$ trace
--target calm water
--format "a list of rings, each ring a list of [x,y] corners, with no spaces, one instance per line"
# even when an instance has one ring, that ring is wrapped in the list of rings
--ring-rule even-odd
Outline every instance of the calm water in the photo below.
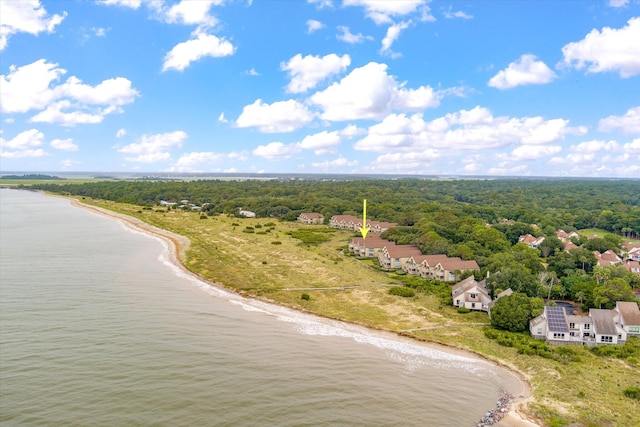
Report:
[[[236,296],[198,281],[169,263],[164,241],[130,230],[119,222],[70,205],[67,200],[25,191],[0,189],[0,425],[7,426],[77,425],[82,426],[196,426],[470,426],[495,404],[500,388],[519,394],[520,384],[508,373],[483,361],[451,354],[401,338],[311,316]]]

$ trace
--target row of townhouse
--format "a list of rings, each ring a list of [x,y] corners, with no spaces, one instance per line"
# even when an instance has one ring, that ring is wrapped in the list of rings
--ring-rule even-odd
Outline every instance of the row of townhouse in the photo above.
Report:
[[[377,258],[381,267],[387,269],[401,269],[409,274],[438,280],[446,282],[453,282],[459,279],[459,273],[470,270],[475,271],[480,269],[475,260],[465,261],[458,257],[451,258],[446,255],[423,255],[418,247],[414,245],[398,245],[393,242],[383,239],[377,236],[372,236],[366,238],[356,237],[349,242],[349,251],[357,256],[371,258]]]
[[[331,217],[329,223],[329,227],[339,229],[348,230],[356,232],[360,230],[363,226],[363,219],[350,215],[336,215]],[[393,223],[378,221],[367,221],[366,224],[370,232],[377,233],[381,233],[390,228],[395,227],[398,223]]]
[[[323,214],[319,213],[301,213],[298,217],[297,221],[306,224],[324,224],[324,220],[325,218]]]
[[[636,302],[625,302],[617,301],[615,309],[610,310],[602,309],[590,309],[587,316],[568,314],[564,308],[557,306],[551,307],[545,306],[543,313],[530,321],[529,329],[531,334],[534,338],[543,339],[550,343],[559,344],[624,344],[630,335],[640,337],[640,310]]]

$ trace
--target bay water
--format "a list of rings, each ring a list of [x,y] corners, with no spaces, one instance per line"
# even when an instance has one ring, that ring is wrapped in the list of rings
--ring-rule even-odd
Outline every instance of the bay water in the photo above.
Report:
[[[519,395],[521,384],[510,372],[477,358],[418,343],[398,336],[317,317],[240,296],[198,280],[171,263],[166,241],[134,230],[119,221],[71,205],[69,200],[28,191],[1,189],[0,194],[0,426],[472,426],[488,410],[494,408],[501,389]]]

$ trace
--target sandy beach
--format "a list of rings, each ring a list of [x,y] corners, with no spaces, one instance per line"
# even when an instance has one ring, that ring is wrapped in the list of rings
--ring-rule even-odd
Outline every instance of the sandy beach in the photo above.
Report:
[[[71,199],[71,205],[85,209],[101,215],[116,219],[135,230],[153,235],[164,239],[168,244],[170,261],[181,268],[184,272],[195,276],[199,279],[213,286],[221,286],[195,274],[187,269],[185,262],[185,255],[190,243],[189,239],[185,237],[143,222],[133,217],[83,203],[75,199]],[[512,372],[519,380],[521,387],[520,393],[516,395],[507,413],[498,422],[492,425],[503,427],[540,427],[544,425],[538,420],[534,420],[527,413],[527,405],[533,398],[529,385],[522,373],[512,367],[498,363],[498,365]],[[483,356],[472,352],[465,352],[466,354],[477,357]],[[457,353],[460,349],[453,349]],[[487,408],[491,411],[496,408]]]

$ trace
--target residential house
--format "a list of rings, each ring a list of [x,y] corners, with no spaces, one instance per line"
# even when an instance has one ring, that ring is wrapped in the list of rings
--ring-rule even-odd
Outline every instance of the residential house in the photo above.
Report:
[[[629,272],[635,274],[640,275],[640,262],[637,261],[627,260],[625,264],[626,267]]]
[[[387,269],[401,269],[408,260],[413,256],[421,255],[420,249],[414,245],[397,245],[393,243],[392,244],[386,245],[378,252],[378,259],[381,267]]]
[[[468,309],[489,312],[489,305],[492,300],[487,290],[485,281],[483,280],[479,282],[475,280],[474,276],[470,276],[452,287],[452,295],[453,305],[456,307],[463,307]]]
[[[349,251],[357,256],[370,258],[377,257],[378,252],[384,247],[393,243],[385,239],[381,239],[380,237],[375,235],[366,237],[368,238],[356,237],[352,238],[349,244]]]
[[[625,344],[630,330],[636,331],[636,326],[625,322],[640,322],[640,314],[636,303],[622,303],[618,302],[615,310],[597,309],[590,309],[588,316],[568,315],[563,307],[553,307],[545,306],[543,313],[530,321],[529,328],[531,334],[534,338],[543,339],[550,343],[561,344]],[[625,304],[635,304],[635,309],[630,305]],[[640,324],[637,329],[640,330]]]
[[[459,280],[459,273],[472,270],[473,271],[479,271],[480,269],[476,261],[472,260],[466,261],[456,257],[457,258],[449,258],[439,261],[433,269],[431,269],[431,273],[434,278],[441,281],[451,282]]]
[[[616,254],[612,250],[608,250],[602,254],[599,252],[594,250],[594,254],[596,257],[598,265],[605,267],[612,265],[622,264],[622,259]]]
[[[426,278],[436,279],[436,267],[438,263],[445,260],[450,259],[447,255],[441,254],[436,254],[434,255],[426,255],[422,257],[422,260],[419,264],[418,269],[418,273],[421,277]],[[456,257],[455,259],[461,259]]]
[[[350,215],[334,215],[330,220],[329,227],[333,228],[349,230],[356,232],[363,227],[363,219]],[[392,223],[370,220],[372,221],[367,221],[367,227],[370,232],[379,234],[388,229],[396,226],[396,223]]]
[[[563,250],[568,253],[571,249],[576,249],[579,247],[569,240],[568,240],[564,243]]]
[[[631,260],[640,262],[640,246],[627,246],[627,250],[628,250],[626,258],[630,259]]]
[[[323,215],[319,213],[311,212],[313,213],[301,213],[298,218],[298,222],[300,222],[306,224],[323,224],[324,222],[324,215]]]
[[[539,237],[535,237],[530,234],[525,234],[527,235],[521,235],[519,238],[519,242],[525,243],[531,247],[532,248],[536,248],[545,240],[544,236]]]
[[[566,242],[573,238],[579,238],[579,234],[577,232],[573,231],[568,233],[561,229],[560,229],[556,231],[556,237],[563,242]]]
[[[438,261],[449,258],[443,254],[441,255],[418,255],[410,257],[405,264],[403,268],[409,274],[415,275],[423,277],[430,277],[430,269],[436,265]]]
[[[640,308],[636,302],[626,302],[618,301],[616,303],[616,307],[613,314],[614,322],[625,331],[627,335],[640,337]]]

